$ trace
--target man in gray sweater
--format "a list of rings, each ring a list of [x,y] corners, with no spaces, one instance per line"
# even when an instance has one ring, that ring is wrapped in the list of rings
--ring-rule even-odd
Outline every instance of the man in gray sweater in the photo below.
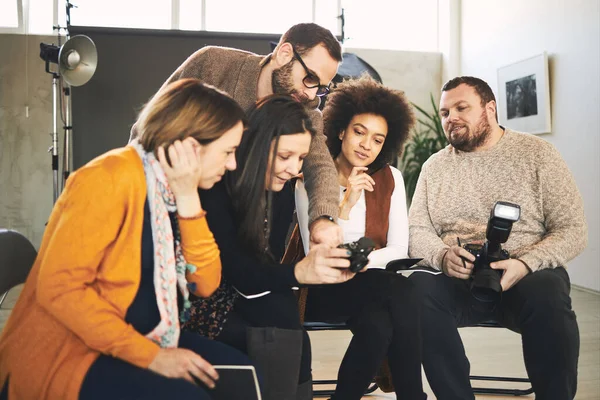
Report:
[[[423,365],[429,382],[438,399],[474,399],[469,379],[469,365],[457,328],[493,319],[522,336],[525,364],[537,399],[573,399],[576,393],[579,334],[575,315],[571,308],[569,277],[565,269],[567,262],[582,252],[588,242],[582,199],[570,171],[558,152],[551,144],[535,136],[510,130],[498,125],[494,93],[484,81],[471,77],[457,77],[444,84],[440,104],[440,118],[450,145],[432,156],[423,166],[410,211],[410,256],[423,258],[426,265],[442,271],[440,275],[414,273],[410,278],[419,288],[422,294]],[[521,206],[521,219],[513,224],[512,232],[504,247],[511,255],[510,259],[491,263],[491,268],[502,272],[500,283],[502,291],[500,300],[485,304],[471,295],[470,286],[475,257],[458,244],[485,240],[487,225],[491,209],[498,200],[515,203]]]
[[[274,93],[290,95],[311,109],[310,116],[318,134],[313,138],[309,154],[304,163],[303,170],[305,182],[309,197],[309,211],[311,242],[316,243],[325,243],[335,247],[342,242],[342,231],[335,221],[339,212],[339,193],[336,169],[325,143],[325,138],[322,131],[322,114],[317,108],[320,97],[328,94],[330,83],[336,74],[342,55],[341,45],[329,30],[312,23],[296,24],[283,34],[273,53],[267,56],[261,56],[242,50],[213,46],[207,46],[195,52],[180,66],[163,85],[160,90],[170,83],[183,78],[197,78],[228,93],[247,111],[257,100]],[[137,128],[134,124],[131,133],[130,141],[137,136]]]

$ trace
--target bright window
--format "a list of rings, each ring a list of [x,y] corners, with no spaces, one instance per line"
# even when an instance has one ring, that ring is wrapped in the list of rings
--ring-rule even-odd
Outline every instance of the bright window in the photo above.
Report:
[[[341,34],[340,29],[340,23],[339,16],[341,12],[338,8],[338,0],[316,0],[315,3],[315,18],[314,22],[328,29],[336,35],[336,36]]]
[[[327,28],[337,35],[341,34],[338,6],[345,9],[345,47],[417,51],[438,51],[438,0],[291,0],[287,1],[277,0],[72,0],[77,7],[71,10],[71,25],[134,28],[200,30],[231,32],[266,33],[280,34],[296,23],[313,21]],[[66,25],[65,0],[24,0],[25,14],[25,32],[36,34],[57,34],[52,30],[53,24]],[[0,0],[0,27],[18,27],[17,3],[21,0]],[[179,18],[172,18],[172,10],[179,10]]]
[[[71,12],[71,24],[79,26],[92,26],[137,28],[160,29],[171,29],[171,0],[77,0],[76,3],[77,8],[73,8]],[[64,8],[58,12],[64,14]],[[48,1],[46,0],[36,0],[39,1]]]
[[[17,0],[0,0],[0,10],[3,10],[0,14],[0,27],[7,28],[19,28],[19,22]]]
[[[54,15],[53,8],[55,2],[46,0],[29,0],[28,3],[29,7],[28,14],[28,33],[35,34],[53,35]],[[64,9],[58,11],[64,13]]]
[[[312,0],[295,0],[291,1],[273,0],[206,0],[206,30],[211,31],[243,32],[256,33],[283,33],[291,26],[297,23],[312,21]]]
[[[179,0],[180,6],[179,28],[183,30],[202,30],[202,1],[198,0]]]
[[[342,0],[342,6],[345,11],[345,47],[417,51],[438,51],[438,0],[370,0],[366,2],[362,0]]]

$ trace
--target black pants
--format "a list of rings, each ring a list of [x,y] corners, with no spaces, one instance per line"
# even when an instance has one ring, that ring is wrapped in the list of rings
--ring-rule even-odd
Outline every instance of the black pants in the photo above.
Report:
[[[193,384],[183,379],[173,379],[157,374],[150,370],[137,367],[124,361],[102,354],[91,366],[83,382],[80,392],[79,399],[84,400],[102,400],[109,399],[138,400],[154,399],[159,400],[175,398],[179,399],[202,400],[211,400],[210,390],[205,387]],[[250,365],[249,359],[237,350],[225,345],[190,332],[181,332],[179,347],[192,350],[212,364],[229,365]]]
[[[429,382],[438,399],[474,399],[469,379],[470,365],[457,329],[490,319],[495,319],[504,326],[522,335],[522,341],[525,365],[537,400],[546,400],[550,399],[565,400],[574,398],[577,385],[577,366],[580,346],[578,325],[571,307],[569,276],[564,268],[542,270],[528,275],[503,294],[501,302],[492,310],[484,310],[469,293],[468,281],[450,278],[442,274],[435,276],[425,273],[413,273],[410,278],[422,294],[423,365]]]
[[[253,299],[247,299],[240,297],[236,302],[233,309],[230,313],[221,333],[215,339],[234,347],[247,354],[246,327],[272,327],[291,330],[303,330],[302,354],[299,377],[299,385],[311,379],[311,349],[309,336],[300,323],[297,299],[293,290],[278,292],[273,292],[265,296]]]
[[[405,277],[380,270],[369,270],[358,274],[351,280],[342,284],[309,288],[306,315],[306,321],[347,322],[354,335],[342,361],[338,374],[338,382],[335,394],[331,399],[361,399],[365,390],[369,385],[387,355],[398,399],[424,399],[421,374],[421,345],[419,315],[419,307],[413,285]]]

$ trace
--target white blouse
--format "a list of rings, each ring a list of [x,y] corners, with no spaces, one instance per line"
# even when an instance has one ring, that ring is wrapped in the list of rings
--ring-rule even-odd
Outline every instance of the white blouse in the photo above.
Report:
[[[368,268],[384,268],[389,261],[408,257],[408,243],[409,233],[405,189],[402,174],[398,169],[390,166],[395,183],[395,188],[392,194],[389,213],[389,224],[386,247],[370,252]],[[344,243],[356,241],[365,235],[366,223],[366,204],[363,190],[359,199],[350,212],[348,220],[338,219],[338,224],[342,227]],[[296,184],[295,197],[297,215],[305,253],[308,253],[309,245],[308,220],[308,196],[302,181],[298,180]],[[340,186],[340,202],[343,197],[345,188]]]

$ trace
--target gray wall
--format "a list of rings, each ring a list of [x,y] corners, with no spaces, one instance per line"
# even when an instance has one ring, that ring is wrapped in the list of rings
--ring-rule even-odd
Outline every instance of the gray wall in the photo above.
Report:
[[[222,33],[140,30],[76,27],[71,27],[71,35],[84,34],[90,37],[96,45],[98,52],[98,67],[93,77],[87,84],[73,89],[73,159],[75,169],[108,150],[125,145],[129,136],[129,129],[135,121],[137,113],[141,107],[157,90],[178,66],[191,54],[198,49],[207,45],[214,45],[238,48],[261,54],[267,54],[271,51],[269,42],[279,40],[277,35],[246,35]]]
[[[0,35],[0,54],[2,58],[0,62],[0,228],[10,228],[20,231],[37,246],[41,239],[46,221],[53,205],[51,157],[47,151],[51,143],[52,117],[51,76],[44,71],[44,63],[38,56],[40,42],[51,43],[54,38],[44,36],[6,35]]]

